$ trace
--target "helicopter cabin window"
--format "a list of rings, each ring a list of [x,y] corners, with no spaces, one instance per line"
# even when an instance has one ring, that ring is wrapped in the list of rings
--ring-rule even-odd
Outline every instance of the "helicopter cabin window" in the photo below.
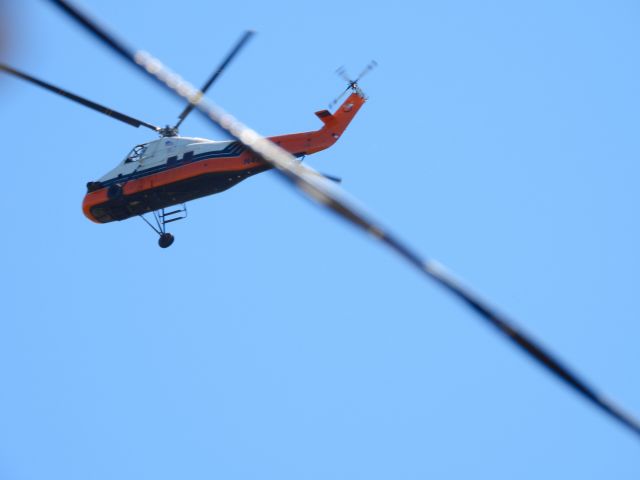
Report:
[[[134,147],[128,155],[125,160],[124,163],[129,163],[133,162],[140,161],[146,151],[147,147],[147,144],[142,144]]]

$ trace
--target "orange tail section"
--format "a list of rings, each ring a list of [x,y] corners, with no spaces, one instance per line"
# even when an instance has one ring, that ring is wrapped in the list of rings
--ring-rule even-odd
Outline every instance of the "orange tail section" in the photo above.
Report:
[[[326,110],[316,112],[316,116],[324,123],[323,127],[319,130],[307,132],[269,137],[269,140],[277,144],[292,154],[297,156],[312,154],[330,147],[337,141],[355,116],[366,100],[360,93],[354,91],[345,101],[333,114]]]

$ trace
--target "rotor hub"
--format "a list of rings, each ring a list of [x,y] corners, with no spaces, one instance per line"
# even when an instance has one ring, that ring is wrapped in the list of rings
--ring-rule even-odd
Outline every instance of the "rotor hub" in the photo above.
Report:
[[[159,129],[158,132],[159,133],[161,137],[174,137],[178,136],[178,128],[167,125],[167,126],[164,127]]]

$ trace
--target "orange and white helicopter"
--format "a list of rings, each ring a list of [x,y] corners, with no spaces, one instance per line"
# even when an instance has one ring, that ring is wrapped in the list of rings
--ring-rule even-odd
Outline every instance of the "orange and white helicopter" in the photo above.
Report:
[[[140,216],[159,236],[159,247],[166,248],[174,242],[174,236],[166,231],[166,224],[186,217],[186,201],[222,192],[251,176],[272,168],[237,141],[214,141],[206,139],[179,136],[178,128],[193,109],[191,104],[184,109],[175,125],[162,128],[115,111],[19,71],[6,65],[0,64],[1,70],[42,87],[135,127],[144,126],[158,133],[160,138],[135,146],[119,165],[95,181],[88,182],[83,207],[84,214],[93,222],[104,223]],[[347,91],[352,92],[334,113],[324,110],[315,113],[324,124],[320,130],[269,137],[271,141],[299,158],[328,148],[337,141],[367,99],[356,82],[377,64],[372,61],[355,80],[350,80],[342,69],[337,70],[348,82],[348,88],[331,104],[334,105]],[[200,90],[205,93],[251,36],[253,32],[246,32],[222,63]],[[153,214],[155,222],[151,222],[145,216],[148,212]],[[167,212],[167,208],[178,206]]]

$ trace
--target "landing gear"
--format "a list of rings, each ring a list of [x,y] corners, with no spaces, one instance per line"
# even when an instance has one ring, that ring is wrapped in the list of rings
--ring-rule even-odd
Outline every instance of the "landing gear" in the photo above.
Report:
[[[172,245],[175,239],[173,235],[170,233],[165,233],[161,234],[158,241],[158,245],[162,248],[167,248]]]
[[[151,228],[159,235],[158,244],[163,249],[167,248],[174,243],[175,237],[170,233],[166,232],[166,224],[169,223],[186,218],[187,214],[186,206],[184,203],[181,208],[168,212],[163,209],[153,212],[153,214],[157,227],[152,224],[144,215],[139,215],[147,224]]]

